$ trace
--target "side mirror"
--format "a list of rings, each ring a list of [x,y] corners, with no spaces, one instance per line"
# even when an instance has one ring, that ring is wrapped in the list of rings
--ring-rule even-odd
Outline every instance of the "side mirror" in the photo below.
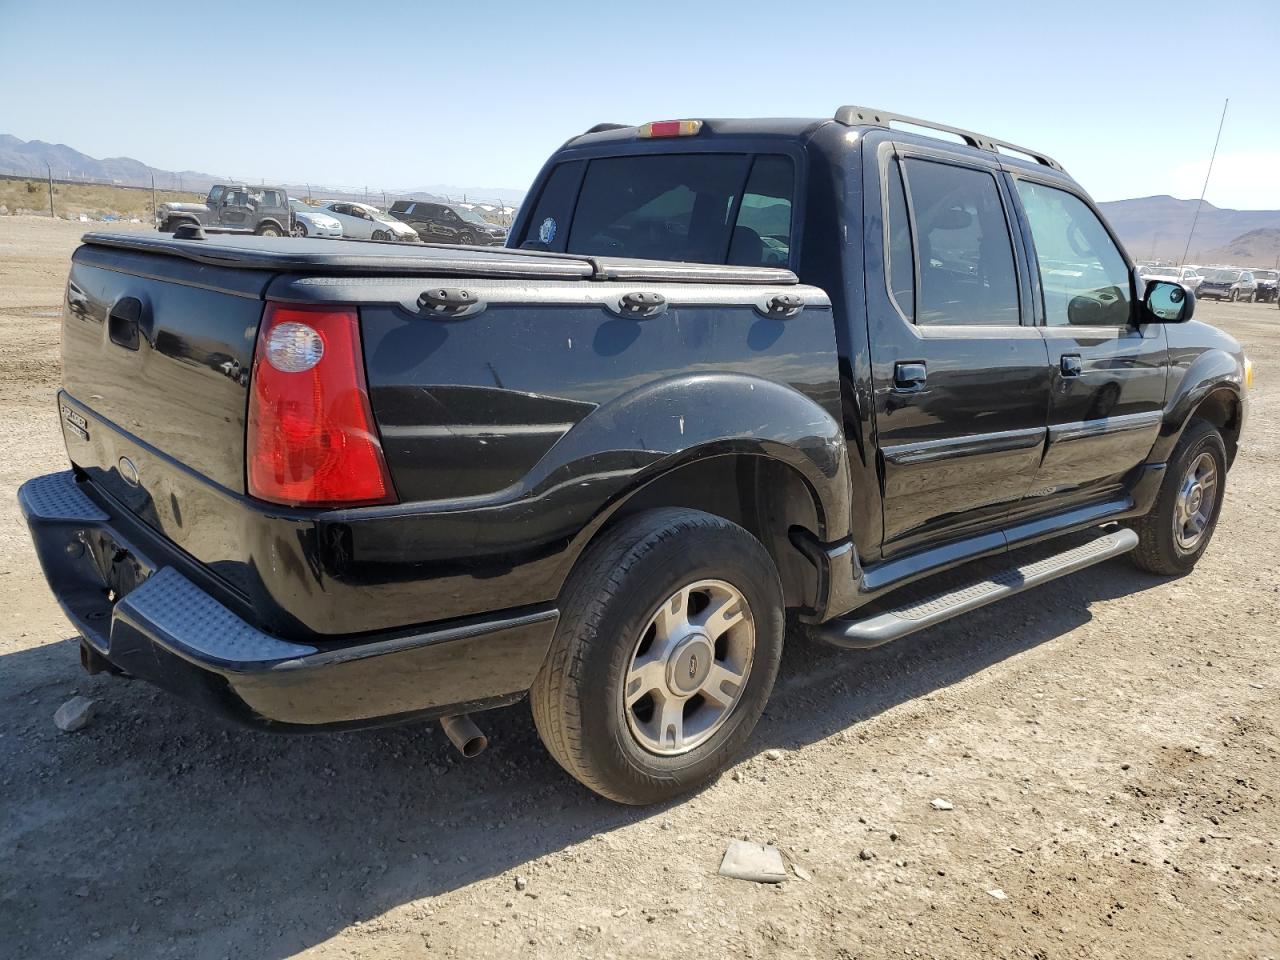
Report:
[[[1143,322],[1168,323],[1181,323],[1191,320],[1194,313],[1195,301],[1194,294],[1179,283],[1154,280],[1147,283],[1142,303]]]

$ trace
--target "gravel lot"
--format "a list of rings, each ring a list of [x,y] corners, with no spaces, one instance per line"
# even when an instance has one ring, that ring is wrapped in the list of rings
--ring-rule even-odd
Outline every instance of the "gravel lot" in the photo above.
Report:
[[[665,809],[625,810],[593,797],[557,769],[536,740],[524,703],[483,717],[493,746],[477,761],[458,760],[434,725],[288,739],[230,729],[145,685],[82,674],[72,633],[43,582],[13,496],[23,479],[65,466],[55,410],[59,308],[67,260],[84,225],[0,216],[0,407],[6,456],[0,464],[0,582],[10,615],[0,627],[0,950],[9,958],[328,958],[685,956],[690,957],[1280,957],[1280,469],[1280,311],[1273,305],[1201,304],[1199,314],[1243,340],[1258,369],[1251,416],[1214,543],[1192,577],[1164,581],[1115,560],[869,654],[835,653],[795,639],[749,755],[707,791]],[[810,878],[764,887],[717,877],[720,856],[733,837],[780,844]],[[81,733],[63,734],[51,722],[55,709],[76,693],[99,699],[97,718]]]

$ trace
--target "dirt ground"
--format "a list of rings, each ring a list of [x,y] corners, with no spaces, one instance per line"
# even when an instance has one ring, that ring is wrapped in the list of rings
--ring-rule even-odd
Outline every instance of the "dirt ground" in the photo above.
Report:
[[[763,957],[1263,958],[1280,956],[1280,428],[1280,312],[1275,306],[1201,304],[1200,314],[1243,340],[1259,370],[1250,421],[1214,543],[1193,576],[1166,581],[1115,560],[869,654],[839,653],[792,641],[773,699],[746,757],[706,791],[666,808],[631,810],[597,799],[561,773],[537,742],[525,704],[483,716],[493,746],[476,761],[458,760],[434,725],[288,739],[230,729],[144,684],[82,674],[70,629],[44,584],[13,498],[20,481],[65,466],[55,410],[59,300],[80,225],[0,217],[0,551],[0,585],[8,612],[0,638],[0,955],[16,958],[212,958]],[[716,876],[725,844],[736,837],[781,845],[809,877],[763,887]],[[56,707],[76,693],[100,699],[98,716],[85,731],[64,735],[51,722]]]

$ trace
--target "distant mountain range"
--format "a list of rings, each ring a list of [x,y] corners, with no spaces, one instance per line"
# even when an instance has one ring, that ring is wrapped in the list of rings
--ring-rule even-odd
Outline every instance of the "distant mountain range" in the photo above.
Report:
[[[97,159],[63,144],[53,144],[38,140],[25,141],[9,134],[0,134],[0,174],[44,179],[51,171],[55,180],[82,181],[140,187],[151,187],[153,176],[156,188],[205,193],[214,182],[231,182],[245,179],[189,170],[170,171],[152,167],[136,159],[125,157]],[[519,203],[525,191],[514,188],[477,187],[434,184],[423,187],[394,190],[394,196],[421,199],[467,198],[491,201],[499,197],[507,204]],[[305,195],[309,187],[312,195],[348,198],[363,195],[318,184],[283,183],[290,193]],[[369,189],[369,202],[380,202],[382,189]]]
[[[1195,215],[1197,202],[1165,195],[1100,203],[1100,208],[1121,238],[1132,257],[1139,259],[1182,259],[1193,220],[1196,226],[1187,261],[1195,263],[1234,263],[1244,266],[1272,266],[1280,252],[1280,210],[1258,211],[1224,209],[1205,202],[1197,220]]]

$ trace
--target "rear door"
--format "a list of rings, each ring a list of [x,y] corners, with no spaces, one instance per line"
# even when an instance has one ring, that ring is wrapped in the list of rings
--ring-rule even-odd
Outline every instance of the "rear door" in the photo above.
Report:
[[[889,557],[936,540],[990,534],[998,547],[1001,523],[1032,483],[1044,445],[1049,403],[1049,365],[1043,339],[1034,325],[1027,268],[1021,244],[1014,242],[1012,206],[996,159],[954,154],[912,144],[884,142],[863,149],[869,169],[865,196],[867,303],[875,398],[875,419],[883,476],[884,556]]]
[[[1032,512],[1117,491],[1124,474],[1147,458],[1162,422],[1168,362],[1165,328],[1159,324],[1136,325],[1135,289],[1131,268],[1114,237],[1088,200],[1067,182],[1040,181],[1019,173],[1012,175],[1013,192],[1019,199],[1030,255],[1036,259],[1037,311],[1049,354],[1053,380],[1048,443],[1043,461],[1024,509]]]

